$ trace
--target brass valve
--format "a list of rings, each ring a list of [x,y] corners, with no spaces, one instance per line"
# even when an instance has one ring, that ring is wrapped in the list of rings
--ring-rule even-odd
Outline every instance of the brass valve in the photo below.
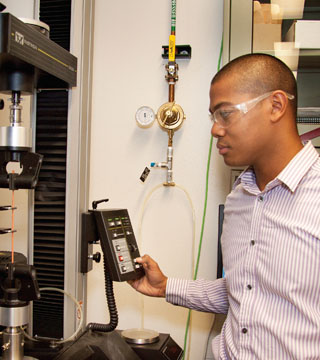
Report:
[[[157,120],[159,124],[164,130],[171,131],[175,131],[179,129],[182,125],[184,120],[186,118],[183,110],[180,105],[179,105],[174,102],[168,102],[160,106],[160,107],[157,113]]]

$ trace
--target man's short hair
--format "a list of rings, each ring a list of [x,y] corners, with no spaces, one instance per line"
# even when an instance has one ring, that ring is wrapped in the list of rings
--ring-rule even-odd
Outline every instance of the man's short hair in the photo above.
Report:
[[[213,78],[211,82],[212,85],[221,80],[225,76],[233,76],[235,80],[235,84],[236,88],[239,93],[249,93],[257,96],[270,91],[281,90],[293,95],[295,98],[288,103],[293,111],[295,117],[297,113],[297,86],[295,78],[290,68],[286,64],[276,57],[267,54],[257,53],[252,54],[247,54],[234,59],[225,65]]]

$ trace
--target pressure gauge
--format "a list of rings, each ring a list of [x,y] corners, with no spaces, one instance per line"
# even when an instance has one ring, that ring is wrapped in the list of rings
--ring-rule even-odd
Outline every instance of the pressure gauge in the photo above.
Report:
[[[155,114],[152,108],[151,108],[147,106],[141,106],[137,111],[135,116],[138,126],[140,126],[142,128],[147,128],[151,126],[155,120]]]

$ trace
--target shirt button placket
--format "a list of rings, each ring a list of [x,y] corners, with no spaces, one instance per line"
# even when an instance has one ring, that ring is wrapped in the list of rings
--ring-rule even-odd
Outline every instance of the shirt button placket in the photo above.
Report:
[[[239,321],[240,340],[239,347],[239,352],[243,354],[243,355],[238,358],[245,359],[244,355],[248,346],[250,341],[250,334],[247,326],[250,319],[248,315],[253,304],[254,300],[254,293],[253,289],[254,285],[254,262],[255,245],[257,244],[255,239],[259,237],[260,224],[261,216],[263,209],[264,194],[261,193],[256,195],[253,213],[252,216],[252,222],[253,224],[250,231],[250,238],[249,242],[251,250],[247,252],[246,265],[246,275],[244,279],[243,278],[245,288],[244,290],[240,312]]]

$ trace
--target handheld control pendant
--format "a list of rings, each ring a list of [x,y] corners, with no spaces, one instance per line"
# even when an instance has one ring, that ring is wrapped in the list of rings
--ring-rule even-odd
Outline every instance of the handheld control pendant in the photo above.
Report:
[[[106,265],[112,281],[125,281],[138,278],[144,275],[143,267],[134,261],[140,254],[127,209],[93,209],[86,213],[82,214],[82,239],[82,251],[81,272],[86,273],[92,268],[92,262],[90,260],[100,259],[95,255],[89,255],[90,245],[99,241],[106,261]]]

